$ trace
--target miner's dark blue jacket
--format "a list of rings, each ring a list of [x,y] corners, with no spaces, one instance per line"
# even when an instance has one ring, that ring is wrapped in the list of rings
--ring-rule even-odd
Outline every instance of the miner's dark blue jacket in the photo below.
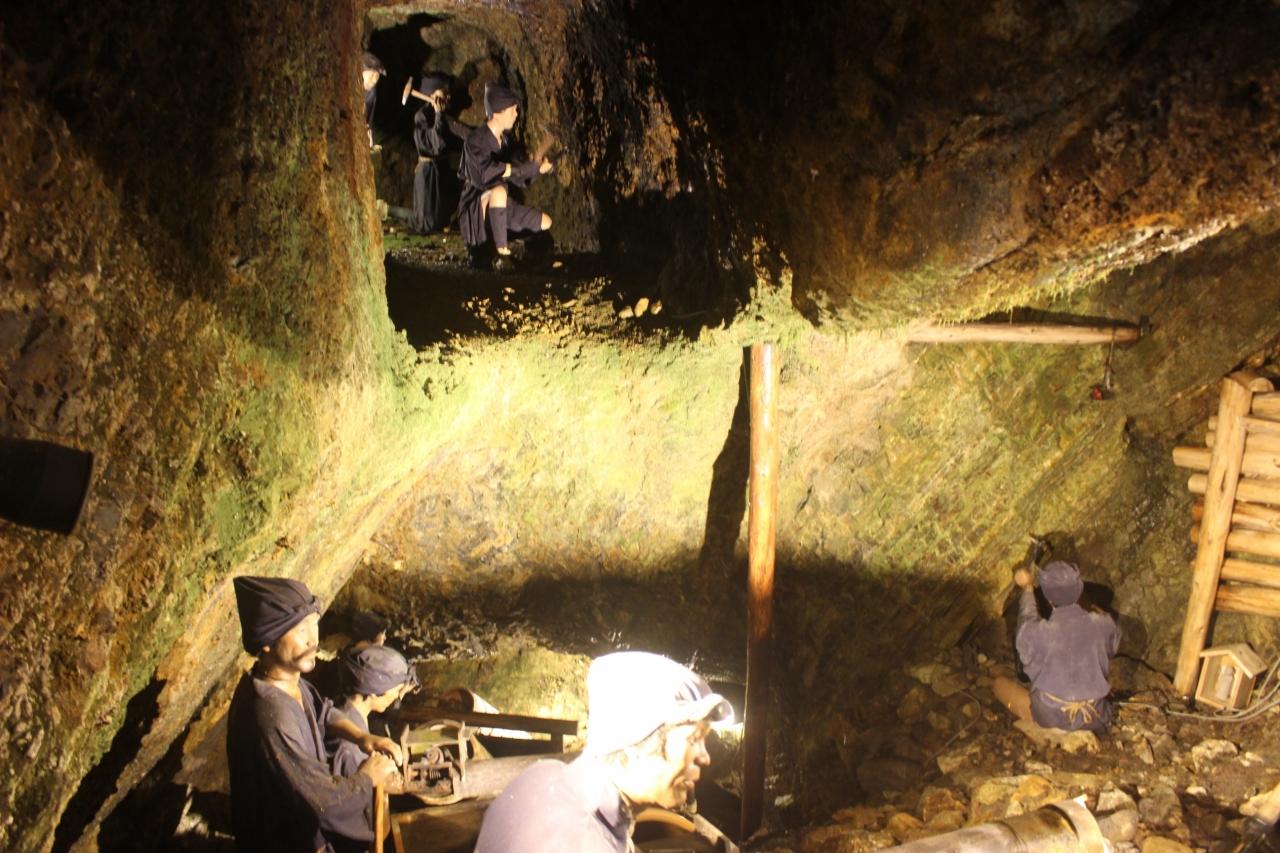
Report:
[[[251,672],[244,674],[233,697],[228,717],[227,751],[230,775],[232,818],[239,853],[313,853],[333,850],[328,837],[336,836],[371,842],[373,794],[371,778],[361,773],[342,779],[331,774],[324,745],[323,728],[335,711],[304,678],[298,682],[304,702],[300,704],[282,690]]]
[[[1104,700],[1110,691],[1108,676],[1110,662],[1118,650],[1121,632],[1110,615],[1087,611],[1078,604],[1055,607],[1049,619],[1040,619],[1033,590],[1027,587],[1021,595],[1016,646],[1025,671],[1031,680],[1032,711],[1039,725],[1061,728],[1098,728],[1094,726],[1068,725],[1061,715],[1053,714],[1052,702],[1044,702],[1044,693],[1066,701],[1099,700],[1098,707],[1105,717],[1102,728],[1110,718],[1110,705]]]

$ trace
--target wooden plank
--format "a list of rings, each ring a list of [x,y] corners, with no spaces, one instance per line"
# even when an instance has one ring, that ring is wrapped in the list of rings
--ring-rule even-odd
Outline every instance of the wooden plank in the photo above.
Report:
[[[1280,617],[1280,590],[1241,584],[1228,583],[1220,585],[1216,597],[1216,609],[1220,611],[1259,615],[1274,617]]]
[[[779,365],[775,345],[764,343],[751,346],[750,416],[751,420],[751,463],[749,485],[749,546],[747,670],[743,746],[744,763],[740,820],[741,838],[749,838],[759,827],[763,818],[766,760],[776,534],[776,515],[780,456],[777,425]]]
[[[1255,451],[1244,453],[1240,465],[1240,470],[1243,475],[1256,478],[1280,479],[1280,451],[1272,452]],[[1213,451],[1207,448],[1183,446],[1173,448],[1172,458],[1175,466],[1202,471],[1209,471],[1212,460]],[[1241,437],[1244,437],[1243,429],[1240,429]]]
[[[1141,335],[1137,327],[1116,325],[1104,326],[1078,326],[1061,324],[1009,323],[973,323],[967,324],[915,327],[907,332],[907,341],[915,343],[1012,343],[1065,345],[1126,344],[1136,342]]]
[[[1215,604],[1220,572],[1225,554],[1231,515],[1243,461],[1245,436],[1243,417],[1249,413],[1253,398],[1263,380],[1251,373],[1241,372],[1230,375],[1223,381],[1218,411],[1218,433],[1207,478],[1204,513],[1193,572],[1189,600],[1184,622],[1174,686],[1178,694],[1188,698],[1193,695],[1199,664],[1199,654],[1203,650]]]
[[[1280,506],[1280,480],[1247,479],[1239,481],[1237,488],[1237,499],[1256,504],[1265,504]],[[1188,488],[1192,493],[1203,495],[1207,487],[1207,476],[1203,474],[1195,474],[1188,479]]]
[[[1280,420],[1253,415],[1244,417],[1246,432],[1250,434],[1260,434],[1280,436]],[[1216,430],[1217,416],[1210,416],[1208,423],[1208,431]]]
[[[577,736],[578,720],[537,717],[511,714],[453,710],[434,706],[402,707],[399,717],[405,722],[422,723],[445,719],[466,723],[472,726],[482,728],[505,729],[548,734],[553,736]]]

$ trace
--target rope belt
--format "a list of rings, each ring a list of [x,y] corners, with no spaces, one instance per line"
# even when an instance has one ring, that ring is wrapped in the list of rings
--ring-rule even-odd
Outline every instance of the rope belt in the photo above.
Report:
[[[430,162],[434,160],[434,158],[430,156],[420,155],[419,158],[419,163]]]
[[[1071,726],[1088,726],[1100,719],[1100,713],[1097,706],[1098,699],[1086,700],[1067,700],[1040,690],[1040,695],[1055,705],[1066,714]]]

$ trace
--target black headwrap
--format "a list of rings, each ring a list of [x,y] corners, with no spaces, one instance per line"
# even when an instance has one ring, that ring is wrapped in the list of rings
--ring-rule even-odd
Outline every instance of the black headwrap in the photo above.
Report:
[[[496,113],[513,106],[518,105],[519,101],[514,93],[508,88],[494,84],[486,84],[484,96],[484,103],[486,116],[491,117]]]
[[[446,89],[448,85],[448,78],[443,75],[435,74],[423,76],[419,84],[418,91],[425,95],[430,95],[436,91]]]
[[[363,66],[364,70],[371,70],[376,71],[381,75],[385,75],[387,72],[384,64],[376,55],[367,51],[363,55]]]
[[[416,672],[399,652],[388,646],[368,646],[355,653],[344,656],[343,661],[348,674],[350,687],[354,692],[368,696],[377,696],[406,683],[417,686],[418,682]]]
[[[352,640],[356,642],[376,642],[379,635],[388,630],[389,622],[385,617],[375,611],[357,611],[351,618],[351,630]]]
[[[1077,566],[1063,561],[1052,561],[1040,573],[1040,587],[1046,599],[1055,607],[1067,606],[1078,602],[1083,591],[1083,583]]]
[[[263,648],[272,646],[292,628],[310,614],[320,612],[319,602],[303,583],[291,579],[263,577],[242,576],[233,578],[244,648],[251,654],[260,654]]]

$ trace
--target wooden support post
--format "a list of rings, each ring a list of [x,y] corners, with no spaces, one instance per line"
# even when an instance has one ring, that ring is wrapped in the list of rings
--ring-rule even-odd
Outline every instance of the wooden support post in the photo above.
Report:
[[[1243,417],[1249,414],[1255,392],[1270,389],[1270,383],[1251,373],[1239,372],[1224,379],[1218,408],[1217,437],[1207,478],[1204,515],[1197,549],[1174,683],[1175,690],[1184,697],[1192,697],[1199,666],[1199,654],[1203,650],[1213,612],[1244,452],[1245,428]]]
[[[749,547],[747,678],[744,716],[744,759],[740,840],[744,842],[762,825],[767,737],[767,717],[770,687],[770,649],[775,559],[779,450],[777,418],[778,361],[774,345],[765,343],[751,346],[750,412],[751,432],[750,504],[748,541]]]

